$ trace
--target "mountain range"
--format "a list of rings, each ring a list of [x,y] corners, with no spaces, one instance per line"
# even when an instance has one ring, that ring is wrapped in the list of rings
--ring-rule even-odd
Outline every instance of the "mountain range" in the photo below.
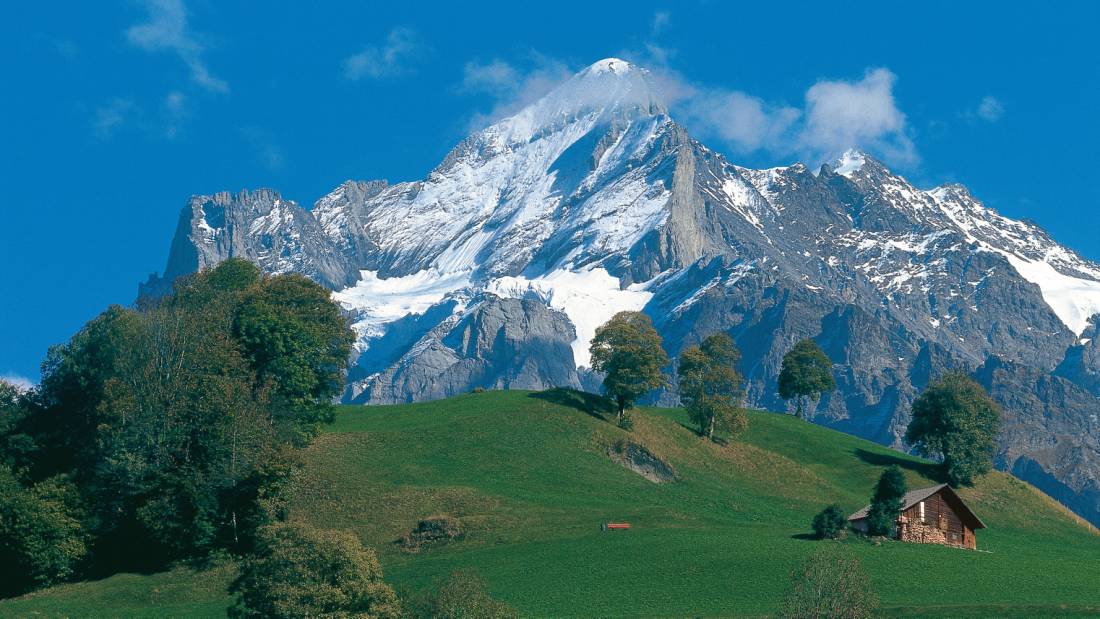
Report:
[[[530,106],[462,140],[423,180],[399,183],[347,181],[307,209],[269,189],[193,196],[183,208],[165,271],[139,286],[139,297],[163,296],[176,278],[235,256],[249,258],[269,273],[302,273],[326,286],[351,317],[359,342],[344,401],[371,404],[427,400],[484,388],[599,388],[586,349],[595,329],[619,310],[642,310],[652,318],[671,356],[716,330],[732,334],[741,350],[749,404],[782,411],[775,384],[783,354],[800,338],[814,338],[834,362],[838,389],[818,402],[812,417],[819,423],[902,449],[912,401],[929,380],[949,369],[965,370],[986,387],[1005,411],[996,465],[1034,484],[1095,524],[1100,520],[1100,266],[1061,246],[1035,223],[1004,218],[956,183],[922,190],[866,153],[852,150],[814,170],[803,164],[759,170],[741,167],[695,140],[669,115],[647,70],[615,58],[597,61]],[[677,401],[671,388],[655,396],[663,404]]]

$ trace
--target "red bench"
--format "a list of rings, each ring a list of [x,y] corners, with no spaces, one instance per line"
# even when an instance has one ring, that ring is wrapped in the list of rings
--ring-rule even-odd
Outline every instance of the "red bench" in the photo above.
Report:
[[[607,531],[614,530],[626,530],[631,528],[630,523],[621,522],[609,523],[611,522],[603,524],[603,530]]]

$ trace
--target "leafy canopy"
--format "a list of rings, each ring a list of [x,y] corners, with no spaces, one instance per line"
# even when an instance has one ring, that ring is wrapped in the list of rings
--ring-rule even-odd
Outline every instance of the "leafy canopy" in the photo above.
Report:
[[[691,346],[681,353],[678,369],[679,381],[679,395],[692,421],[698,425],[700,433],[713,440],[715,431],[720,430],[736,434],[747,428],[747,414],[739,407],[744,394],[742,377],[735,367],[741,356],[731,337],[723,332],[706,337],[699,346]]]
[[[803,339],[784,355],[778,381],[779,395],[786,400],[796,399],[797,405],[796,414],[802,418],[804,413],[804,400],[809,397],[815,401],[820,399],[821,395],[836,389],[836,383],[832,373],[832,362],[812,339]]]
[[[941,458],[947,481],[954,487],[973,485],[974,479],[990,470],[1001,422],[1001,413],[998,406],[980,385],[963,373],[955,372],[946,375],[935,381],[917,398],[912,407],[913,416],[904,439],[924,455]]]
[[[348,532],[319,530],[300,524],[280,523],[263,527],[259,532],[256,550],[245,561],[239,576],[230,586],[230,593],[236,594],[237,600],[227,613],[233,618],[253,618],[296,619],[302,617],[353,617],[365,619],[385,619],[402,617],[401,608],[396,594],[382,579],[382,571],[374,551],[363,546],[357,537]]]
[[[87,555],[89,543],[88,535],[82,522],[84,516],[75,487],[64,477],[54,477],[26,489],[6,467],[0,467],[0,596],[11,596],[64,581],[74,574],[79,563]]]
[[[622,422],[625,410],[648,392],[666,384],[661,369],[669,363],[669,359],[662,347],[662,340],[654,328],[649,317],[640,312],[623,311],[618,313],[598,329],[590,345],[593,369],[605,374],[603,385],[605,394],[617,403],[619,421]]]
[[[293,449],[304,444],[332,414],[332,401],[340,392],[354,336],[325,289],[299,276],[263,277],[252,263],[233,258],[212,269],[177,280],[173,295],[135,309],[113,306],[91,321],[66,344],[53,348],[43,366],[43,381],[20,412],[0,416],[0,445],[4,461],[24,472],[28,486],[62,474],[71,478],[88,513],[84,524],[95,539],[98,561],[124,556],[126,563],[101,569],[153,567],[177,558],[200,557],[216,547],[246,551],[256,527],[285,515],[285,500],[280,496],[294,467]]]

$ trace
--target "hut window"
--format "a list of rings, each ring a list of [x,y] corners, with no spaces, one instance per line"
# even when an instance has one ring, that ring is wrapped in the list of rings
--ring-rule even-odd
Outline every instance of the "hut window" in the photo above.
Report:
[[[921,501],[919,504],[919,515],[922,525],[925,521],[925,502]]]

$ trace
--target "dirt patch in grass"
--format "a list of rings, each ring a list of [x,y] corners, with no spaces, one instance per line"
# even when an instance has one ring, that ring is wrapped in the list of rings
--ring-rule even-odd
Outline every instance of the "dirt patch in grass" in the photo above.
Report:
[[[612,460],[630,470],[655,483],[668,483],[676,480],[676,473],[670,464],[661,459],[644,447],[636,443],[621,438],[609,446],[607,451]]]

